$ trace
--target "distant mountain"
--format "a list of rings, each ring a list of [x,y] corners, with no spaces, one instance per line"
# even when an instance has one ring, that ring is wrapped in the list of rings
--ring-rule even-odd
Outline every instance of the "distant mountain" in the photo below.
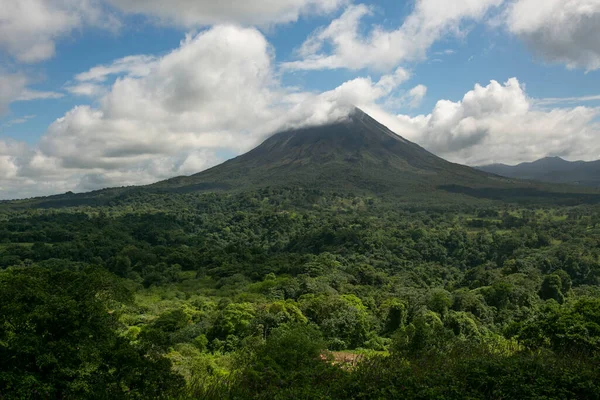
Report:
[[[392,202],[419,205],[476,202],[480,199],[501,201],[546,202],[575,204],[600,202],[600,192],[590,189],[556,186],[506,178],[476,169],[446,161],[396,134],[360,110],[356,109],[345,120],[327,125],[288,130],[274,135],[249,152],[210,169],[191,176],[178,177],[146,186],[108,189],[82,194],[67,194],[10,203],[8,207],[50,207],[110,205],[135,197],[144,200],[150,194],[213,192],[237,192],[280,187],[384,196]]]
[[[570,162],[558,157],[548,157],[532,162],[519,164],[515,166],[511,166],[503,164],[495,164],[478,167],[477,168],[482,171],[506,177],[518,179],[533,180],[542,182],[566,184],[571,184],[594,187],[600,187],[600,161],[586,162],[582,161]]]

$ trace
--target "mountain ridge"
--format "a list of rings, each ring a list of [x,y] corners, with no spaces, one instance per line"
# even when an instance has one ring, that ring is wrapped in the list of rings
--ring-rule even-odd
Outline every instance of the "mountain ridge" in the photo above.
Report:
[[[535,161],[522,163],[516,165],[496,164],[475,167],[482,171],[510,178],[517,179],[531,180],[557,184],[568,184],[593,187],[600,187],[600,161],[568,161],[558,157],[546,157]]]

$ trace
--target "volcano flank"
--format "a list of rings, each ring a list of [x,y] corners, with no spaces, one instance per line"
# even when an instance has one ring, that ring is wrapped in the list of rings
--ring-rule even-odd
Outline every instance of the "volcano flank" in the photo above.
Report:
[[[448,162],[396,134],[360,110],[356,108],[346,120],[326,125],[290,130],[275,134],[256,148],[247,153],[213,168],[192,176],[175,178],[158,184],[162,188],[240,188],[285,185],[327,189],[349,189],[362,191],[404,193],[420,190],[434,190],[437,186],[450,184],[473,186],[496,186],[508,180],[464,166]]]

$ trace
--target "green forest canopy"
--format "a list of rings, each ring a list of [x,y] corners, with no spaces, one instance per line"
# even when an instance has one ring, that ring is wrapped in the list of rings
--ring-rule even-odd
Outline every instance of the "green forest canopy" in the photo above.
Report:
[[[600,398],[600,374],[600,206],[523,205],[475,201],[465,205],[429,202],[423,205],[396,204],[392,199],[279,187],[234,194],[131,194],[102,207],[79,206],[56,209],[2,207],[0,216],[0,398],[239,398],[288,399],[491,398]],[[334,360],[337,354],[360,354],[360,361],[349,366]]]

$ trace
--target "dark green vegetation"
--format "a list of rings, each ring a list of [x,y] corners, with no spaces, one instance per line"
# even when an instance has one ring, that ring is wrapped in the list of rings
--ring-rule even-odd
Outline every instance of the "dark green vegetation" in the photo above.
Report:
[[[511,166],[503,164],[495,164],[479,167],[480,170],[506,177],[512,178],[533,180],[552,183],[572,184],[576,185],[596,187],[600,187],[600,161],[585,162],[583,161],[570,162],[557,157],[549,157],[532,162],[519,164],[515,166]]]
[[[249,154],[201,174],[142,188],[125,188],[0,204],[0,399],[395,399],[599,399],[600,391],[600,209],[597,192],[573,193],[567,189],[505,180],[447,162],[392,134],[363,114],[356,112],[350,120],[330,127],[280,133]]]
[[[266,189],[240,194],[184,194],[134,196],[106,208],[32,209],[0,213],[0,354],[0,394],[6,398],[332,398],[598,398],[600,334],[600,209],[596,206],[527,208],[511,205],[410,209],[376,198],[298,189]],[[353,369],[322,360],[327,349],[363,352],[366,356]]]

